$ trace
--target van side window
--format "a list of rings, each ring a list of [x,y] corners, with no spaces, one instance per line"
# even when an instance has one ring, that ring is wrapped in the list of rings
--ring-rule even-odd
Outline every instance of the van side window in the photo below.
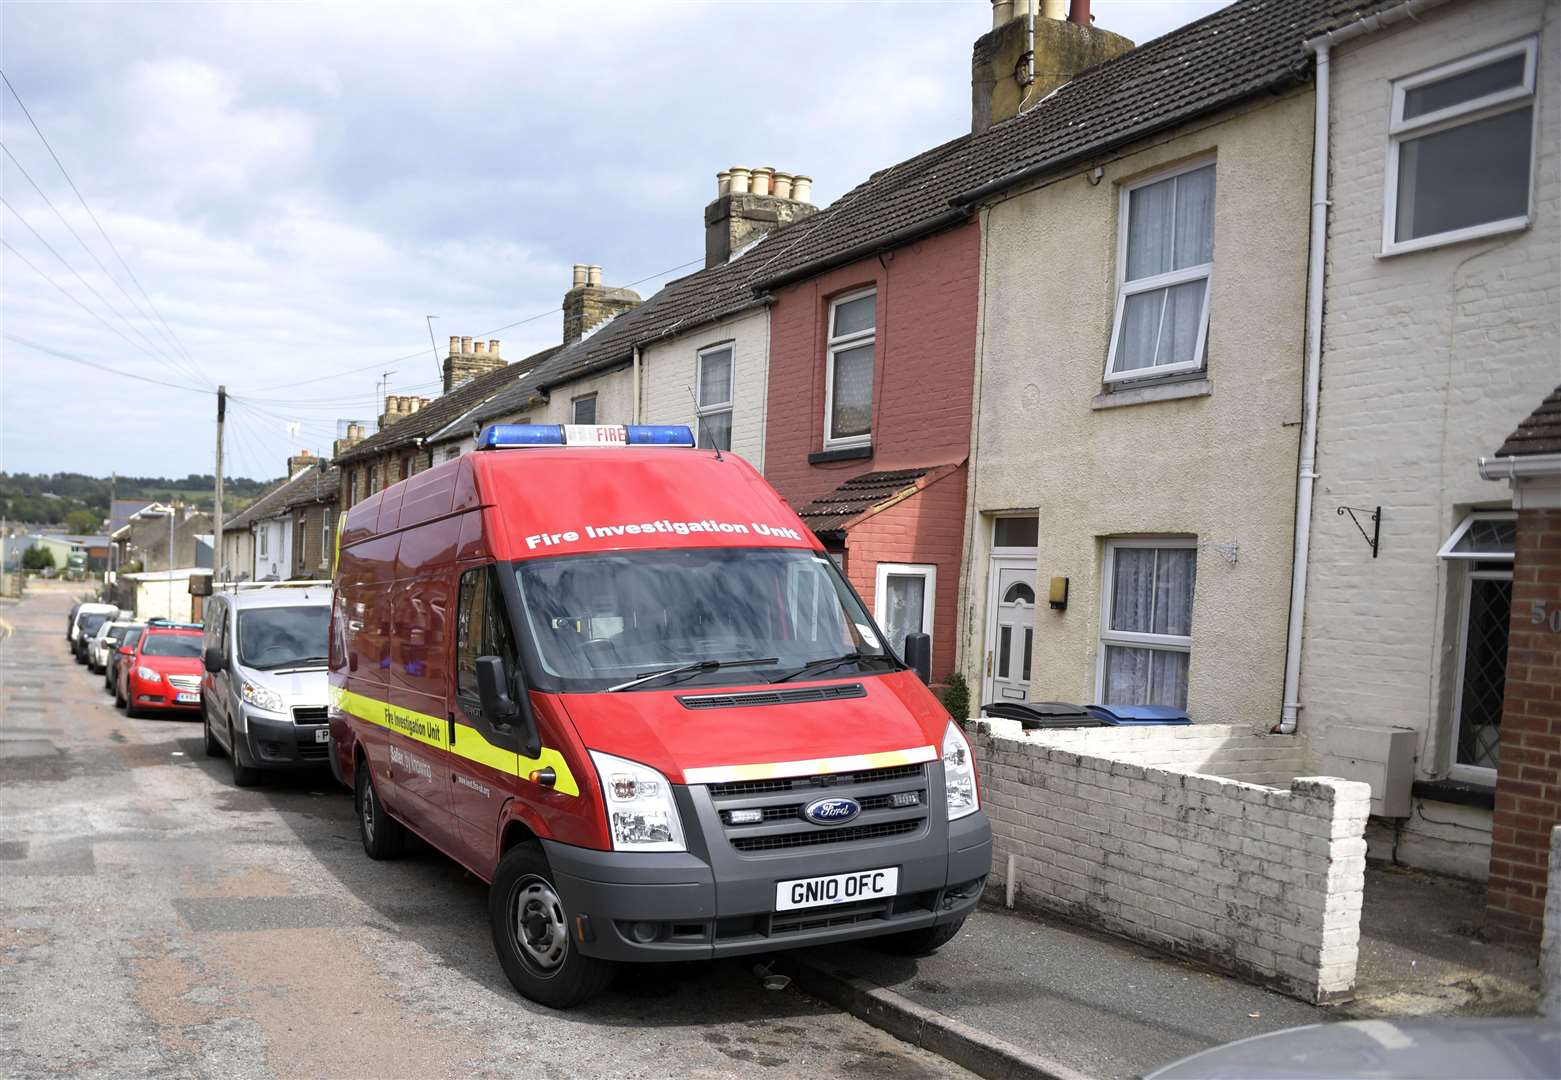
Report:
[[[474,663],[478,657],[492,655],[502,657],[513,676],[516,652],[506,618],[503,600],[491,567],[482,567],[465,571],[461,577],[457,634],[457,694],[474,703],[479,697]]]

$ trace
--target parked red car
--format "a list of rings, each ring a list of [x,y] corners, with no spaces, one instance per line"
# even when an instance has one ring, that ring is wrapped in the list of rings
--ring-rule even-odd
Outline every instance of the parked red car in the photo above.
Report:
[[[122,657],[119,667],[116,701],[125,707],[131,717],[145,711],[172,711],[199,715],[203,633],[198,628],[149,626],[137,639],[132,656]]]

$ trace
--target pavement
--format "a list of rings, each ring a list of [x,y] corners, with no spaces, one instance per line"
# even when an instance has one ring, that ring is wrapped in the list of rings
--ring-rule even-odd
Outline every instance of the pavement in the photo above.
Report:
[[[73,591],[39,589],[4,613],[16,630],[0,644],[0,1074],[8,1078],[161,1076],[288,1077],[590,1076],[719,1078],[754,1075],[937,1078],[970,1075],[949,1061],[893,1037],[798,989],[765,991],[751,961],[629,968],[609,992],[581,1009],[560,1014],[526,1002],[512,990],[493,955],[486,918],[486,886],[426,848],[394,864],[370,862],[361,851],[349,795],[324,775],[237,790],[226,762],[203,757],[198,722],[126,718],[66,650],[62,631]]]

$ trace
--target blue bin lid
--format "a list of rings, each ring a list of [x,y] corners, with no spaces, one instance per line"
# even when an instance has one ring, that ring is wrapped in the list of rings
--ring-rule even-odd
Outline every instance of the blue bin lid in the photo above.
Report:
[[[1192,723],[1186,711],[1171,707],[1148,705],[1110,704],[1106,705],[1091,705],[1086,707],[1090,714],[1111,725],[1184,725]]]

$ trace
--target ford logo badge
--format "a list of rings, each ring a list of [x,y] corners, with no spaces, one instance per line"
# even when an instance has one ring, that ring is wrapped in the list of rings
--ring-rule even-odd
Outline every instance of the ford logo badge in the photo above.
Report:
[[[860,805],[855,799],[840,797],[830,797],[816,800],[808,804],[803,811],[803,816],[808,820],[820,825],[833,825],[846,823],[857,817],[861,809]]]

